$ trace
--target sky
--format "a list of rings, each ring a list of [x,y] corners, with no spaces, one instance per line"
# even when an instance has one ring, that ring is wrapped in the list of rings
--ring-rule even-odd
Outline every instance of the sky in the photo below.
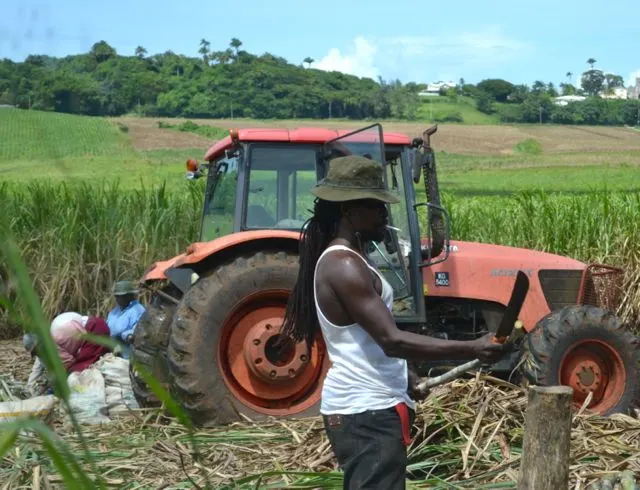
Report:
[[[532,84],[536,79],[557,84],[567,81],[566,72],[572,72],[574,84],[588,67],[586,60],[592,57],[597,60],[596,67],[622,76],[626,86],[640,76],[640,0],[619,0],[611,4],[592,0],[523,2],[494,0],[490,6],[478,0],[458,0],[454,2],[436,2],[365,0],[274,0],[210,1],[112,0],[108,2],[69,0],[4,0],[0,20],[0,58],[23,60],[29,54],[67,55],[87,52],[93,43],[104,39],[121,54],[131,55],[139,44],[151,54],[169,51],[197,57],[201,38],[208,39],[213,50],[226,49],[231,38],[236,37],[243,42],[242,48],[254,54],[272,53],[299,65],[307,56],[314,59],[313,67],[325,70],[336,70],[364,77],[423,83],[464,79],[468,83],[476,83],[485,78],[503,78],[517,84]]]

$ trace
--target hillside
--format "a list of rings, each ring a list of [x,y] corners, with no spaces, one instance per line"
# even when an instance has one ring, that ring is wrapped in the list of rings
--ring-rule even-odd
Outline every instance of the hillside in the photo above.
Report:
[[[426,86],[424,79],[406,83],[365,78],[317,69],[308,61],[296,64],[271,53],[253,54],[241,49],[242,43],[237,40],[224,51],[214,51],[204,39],[200,49],[201,57],[191,57],[169,51],[149,55],[143,47],[138,47],[133,55],[119,53],[105,41],[99,41],[86,53],[59,58],[34,54],[19,62],[0,60],[0,103],[27,109],[110,117],[128,115],[161,117],[287,119],[326,119],[432,121],[469,124],[528,123],[623,126],[640,125],[640,100],[607,100],[598,95],[603,82],[589,92],[566,83],[558,90],[553,84],[535,81],[530,85],[515,85],[502,79],[485,79],[475,85],[461,82],[436,96],[423,97],[419,95]],[[558,107],[553,98],[562,94],[588,94],[586,100]],[[594,77],[600,71],[590,70]]]

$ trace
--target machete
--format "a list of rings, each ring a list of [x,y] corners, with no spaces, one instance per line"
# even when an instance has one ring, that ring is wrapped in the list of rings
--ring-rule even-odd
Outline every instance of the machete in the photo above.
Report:
[[[501,344],[505,343],[509,336],[511,335],[527,294],[529,287],[529,280],[527,275],[521,271],[518,271],[514,287],[510,299],[500,323],[494,335],[493,342]],[[455,378],[468,371],[479,367],[482,363],[479,359],[475,359],[452,369],[443,375],[431,378],[425,378],[417,385],[416,390],[419,393],[424,393],[430,388],[447,382]]]

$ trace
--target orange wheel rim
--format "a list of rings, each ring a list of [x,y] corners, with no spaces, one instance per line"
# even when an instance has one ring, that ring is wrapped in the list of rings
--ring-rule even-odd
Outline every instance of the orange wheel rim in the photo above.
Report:
[[[591,391],[593,397],[587,408],[592,411],[602,415],[614,407],[623,397],[627,380],[627,373],[622,359],[617,351],[609,343],[595,339],[587,339],[574,343],[567,351],[560,362],[559,376],[560,384],[569,386],[574,390],[573,397],[576,404],[581,406]]]
[[[216,346],[218,365],[226,385],[235,398],[246,406],[261,414],[274,416],[293,415],[307,410],[320,400],[322,381],[329,366],[323,339],[319,334],[309,356],[305,343],[287,342],[279,352],[274,345],[278,337],[290,291],[286,290],[266,290],[249,296],[236,305],[225,320],[221,330],[220,340]]]

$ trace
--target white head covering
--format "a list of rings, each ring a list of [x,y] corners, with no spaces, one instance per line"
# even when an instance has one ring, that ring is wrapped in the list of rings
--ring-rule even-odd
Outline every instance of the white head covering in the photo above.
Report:
[[[74,320],[79,321],[84,328],[88,320],[88,316],[84,316],[76,312],[66,312],[56,316],[51,323],[50,330],[52,334],[58,328]],[[23,339],[23,345],[28,352],[31,352],[37,343],[37,337],[33,334],[24,334]]]
[[[52,333],[56,329],[61,326],[73,320],[79,321],[84,327],[88,319],[88,316],[83,316],[76,312],[65,312],[55,317],[52,322],[50,329]]]

